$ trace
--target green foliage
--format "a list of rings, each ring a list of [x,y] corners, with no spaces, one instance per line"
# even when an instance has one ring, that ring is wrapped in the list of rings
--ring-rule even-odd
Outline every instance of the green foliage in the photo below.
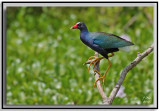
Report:
[[[153,20],[153,7],[11,7],[7,9],[7,77],[7,104],[47,104],[88,104],[101,104],[102,102],[97,89],[93,87],[94,81],[94,75],[92,69],[88,75],[87,66],[83,65],[89,57],[94,55],[94,51],[85,46],[80,40],[80,34],[78,30],[70,30],[70,27],[79,21],[83,21],[91,32],[103,32],[112,33],[118,35],[126,34],[130,36],[132,41],[135,45],[131,47],[128,53],[119,51],[115,53],[115,57],[110,58],[112,65],[105,79],[105,92],[108,97],[110,93],[117,81],[123,68],[136,58],[138,52],[142,52],[148,48],[153,42],[153,25],[148,21]],[[116,97],[113,103],[114,105],[119,104],[133,104],[131,105],[140,104],[153,104],[153,53],[152,53],[131,70],[126,77],[123,83],[125,96],[123,97]],[[101,72],[103,75],[108,65],[108,63],[106,59],[102,60],[100,66]]]

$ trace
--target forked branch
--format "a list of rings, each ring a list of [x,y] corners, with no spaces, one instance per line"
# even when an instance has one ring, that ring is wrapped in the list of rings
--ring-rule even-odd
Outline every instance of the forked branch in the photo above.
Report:
[[[97,87],[100,94],[103,100],[103,104],[111,105],[113,101],[116,96],[116,95],[120,88],[128,72],[133,68],[144,58],[153,51],[154,47],[154,44],[152,44],[147,50],[142,53],[138,53],[136,59],[132,61],[129,65],[124,68],[122,72],[118,81],[110,94],[110,95],[108,98],[104,92],[102,86],[101,88],[101,84],[100,81],[97,81]],[[95,69],[99,71],[99,62],[95,65]],[[96,81],[99,77],[99,75],[96,71],[95,73],[95,79]],[[98,57],[98,53],[96,52],[95,51],[95,56]],[[91,61],[90,60],[85,63],[88,64],[91,62]]]

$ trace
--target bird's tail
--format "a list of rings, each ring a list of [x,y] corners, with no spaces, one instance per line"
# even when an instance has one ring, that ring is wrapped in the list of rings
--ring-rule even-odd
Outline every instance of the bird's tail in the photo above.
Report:
[[[129,52],[130,51],[130,47],[128,46],[126,46],[124,47],[117,48],[122,51]],[[120,37],[130,42],[131,40],[129,36],[125,34],[121,35]]]
[[[124,46],[126,47],[123,47],[117,48],[122,51],[129,52],[130,50],[129,46]]]

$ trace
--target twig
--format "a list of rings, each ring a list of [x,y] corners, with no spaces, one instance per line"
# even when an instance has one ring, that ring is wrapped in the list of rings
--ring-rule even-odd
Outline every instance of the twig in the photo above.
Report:
[[[124,68],[122,72],[118,81],[112,91],[107,101],[109,103],[107,104],[112,104],[112,102],[114,99],[119,89],[123,82],[123,81],[125,78],[129,70],[130,70],[134,67],[145,57],[150,53],[153,51],[154,45],[153,43],[147,50],[142,53],[138,53],[137,58],[127,66]]]
[[[112,91],[108,99],[104,92],[101,86],[101,85],[100,81],[97,81],[97,87],[100,94],[103,100],[103,104],[111,105],[115,97],[123,82],[126,76],[129,71],[130,70],[136,66],[140,61],[153,51],[154,45],[153,43],[147,50],[142,53],[138,53],[137,58],[127,66],[124,68],[122,72],[118,81]],[[99,77],[99,74],[95,72],[95,79],[96,81]],[[96,68],[99,72],[99,62],[98,62],[95,67],[95,70]],[[98,57],[98,53],[96,52],[95,51],[95,56]],[[88,61],[84,64],[88,64],[92,61]]]
[[[101,86],[100,80],[98,80],[96,84],[97,86],[97,88],[101,96],[103,101],[105,101],[107,98],[105,93],[104,92],[102,87]],[[97,62],[94,69],[97,69],[95,70],[99,71],[99,62]],[[96,71],[95,73],[95,79],[96,81],[99,77],[99,75]],[[96,52],[95,51],[95,55],[97,58],[99,54]]]

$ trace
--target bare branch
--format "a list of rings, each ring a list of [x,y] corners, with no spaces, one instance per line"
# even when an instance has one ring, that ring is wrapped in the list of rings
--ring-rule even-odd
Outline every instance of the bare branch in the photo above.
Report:
[[[100,80],[97,81],[97,87],[100,94],[103,100],[103,104],[111,105],[114,99],[122,84],[126,76],[129,71],[130,70],[136,66],[140,61],[153,51],[154,45],[153,43],[147,50],[142,53],[138,53],[137,56],[137,58],[127,66],[124,68],[122,72],[118,81],[112,91],[108,99],[104,92],[101,86]],[[99,63],[98,61],[95,67],[95,69],[99,71]],[[96,71],[95,73],[95,79],[96,81],[99,77],[99,75]],[[98,57],[98,53],[96,52],[95,51],[95,56]],[[85,63],[86,64],[88,64],[92,61],[90,60]]]
[[[144,58],[150,53],[153,51],[154,45],[153,43],[151,46],[151,48],[150,46],[147,50],[140,54],[141,53],[138,53],[137,58],[127,66],[124,68],[122,72],[118,81],[112,91],[108,99],[108,104],[112,104],[112,102],[114,99],[119,89],[122,84],[124,79],[125,79],[126,76],[129,71],[130,70],[134,67]]]
[[[107,98],[105,93],[104,92],[102,87],[101,86],[100,80],[98,80],[96,86],[97,84],[97,88],[101,96],[103,101],[105,101]],[[99,71],[99,62],[97,62],[94,69],[97,69],[95,70]],[[96,71],[95,73],[95,79],[96,81],[99,77],[99,75]],[[98,53],[96,52],[95,51],[95,56],[98,57]]]

